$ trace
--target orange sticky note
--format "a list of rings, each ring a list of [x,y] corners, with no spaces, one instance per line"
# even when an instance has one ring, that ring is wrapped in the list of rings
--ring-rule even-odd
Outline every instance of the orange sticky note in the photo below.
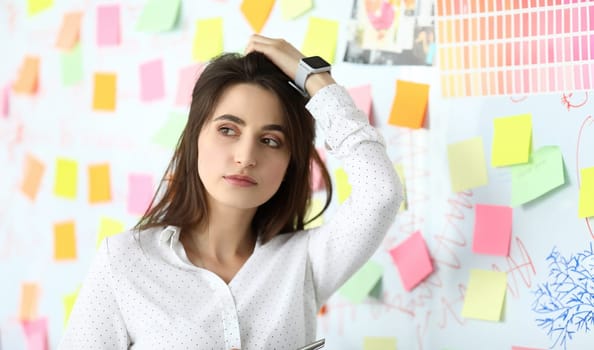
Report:
[[[91,204],[95,203],[106,202],[111,200],[111,190],[109,169],[109,164],[98,164],[94,165],[90,165],[88,168],[89,178],[89,201]]]
[[[274,0],[243,0],[240,7],[241,11],[254,31],[255,33],[259,33],[266,22],[274,4]]]
[[[20,310],[19,314],[20,320],[32,320],[37,318],[38,307],[38,303],[40,291],[39,284],[31,282],[27,282],[21,284],[21,299]]]
[[[94,84],[93,107],[96,110],[111,111],[115,110],[116,98],[116,84],[117,78],[116,74],[112,73],[95,73],[94,78]]]
[[[34,94],[37,90],[38,86],[39,64],[39,57],[33,56],[27,56],[24,60],[22,65],[19,71],[18,77],[13,85],[13,91],[19,93],[30,94]]]
[[[425,118],[429,92],[429,85],[397,80],[396,85],[396,90],[388,123],[393,125],[417,129],[422,128]]]
[[[21,190],[27,197],[33,201],[35,200],[38,192],[45,168],[44,164],[39,160],[35,157],[30,154],[27,154],[25,161],[23,181],[21,185]]]
[[[77,189],[78,165],[75,160],[61,158],[56,159],[56,171],[54,187],[54,195],[65,198],[73,199],[76,197]]]
[[[75,229],[75,225],[74,221],[65,221],[65,222],[54,223],[54,260],[69,260],[76,259],[76,246]]]
[[[82,12],[71,12],[64,15],[61,27],[56,44],[56,47],[62,49],[69,50],[75,47],[75,45],[79,42],[79,38],[80,28],[82,16]]]

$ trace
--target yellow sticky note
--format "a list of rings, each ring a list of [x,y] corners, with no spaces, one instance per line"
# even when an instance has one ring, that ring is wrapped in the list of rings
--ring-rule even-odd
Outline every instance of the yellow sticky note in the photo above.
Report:
[[[41,182],[45,168],[44,164],[39,160],[35,157],[28,153],[25,159],[25,166],[23,180],[21,184],[21,190],[30,200],[35,201]]]
[[[399,208],[398,212],[401,212],[407,210],[407,204],[406,185],[404,167],[401,163],[397,163],[399,164],[394,164],[394,167],[402,185],[403,201],[402,200],[401,205]]]
[[[59,157],[56,161],[56,171],[54,187],[54,193],[56,196],[70,199],[74,199],[76,197],[77,189],[78,163],[74,160],[64,159]]]
[[[195,61],[205,62],[222,53],[223,49],[223,22],[222,18],[218,17],[214,18],[199,20],[197,22],[193,45],[192,56]]]
[[[74,292],[69,294],[65,294],[63,297],[64,315],[63,326],[66,327],[67,323],[73,307],[78,296],[80,290],[79,286]]]
[[[494,132],[491,163],[493,167],[505,166],[526,163],[529,161],[532,130],[531,114],[523,114],[514,116],[499,118],[494,119]]]
[[[115,235],[124,231],[124,223],[118,220],[113,219],[105,217],[102,217],[100,220],[99,231],[97,236],[96,247],[98,248],[104,238],[109,237]]]
[[[36,283],[30,282],[26,282],[21,284],[21,299],[19,316],[20,320],[32,320],[37,319],[38,313],[38,305],[40,290],[40,286]]]
[[[488,181],[485,157],[484,152],[482,138],[477,137],[448,145],[448,155],[450,179],[453,192],[459,192],[481,186],[486,185]]]
[[[298,17],[310,10],[313,6],[313,0],[281,0],[280,4],[281,8],[282,18],[285,20],[290,20]]]
[[[580,218],[593,217],[594,215],[594,167],[580,169],[580,183],[579,198],[578,215]]]
[[[111,200],[111,192],[110,169],[109,164],[98,164],[94,165],[90,165],[88,168],[89,180],[88,186],[89,194],[89,203],[93,204],[94,203],[106,202]]]
[[[350,195],[352,188],[348,180],[348,176],[342,168],[337,168],[334,173],[337,192],[339,204],[340,203],[344,202]]]
[[[313,17],[309,18],[308,26],[302,48],[302,53],[306,56],[320,56],[330,63],[334,62],[339,26],[337,21]]]
[[[69,260],[76,259],[76,248],[75,229],[75,225],[74,221],[65,221],[65,222],[54,223],[54,260]]]
[[[396,350],[396,337],[375,337],[367,336],[365,338],[364,336],[363,350]]]
[[[324,206],[323,201],[314,198],[310,203],[306,213],[305,220],[306,224],[304,226],[305,229],[310,229],[319,226],[323,224],[323,215],[318,216],[314,221],[308,222],[310,220],[316,215],[321,212]]]
[[[407,127],[413,129],[418,129],[422,127],[425,119],[429,93],[429,85],[399,80],[396,81],[396,90],[388,122],[390,124],[398,126]]]
[[[466,292],[465,298],[462,310],[462,316],[466,318],[471,318],[492,321],[500,321],[505,297],[505,293],[507,286],[507,274],[503,272],[475,269],[470,270],[470,277]]]
[[[255,33],[259,33],[266,22],[274,4],[274,0],[243,0],[240,7],[241,11],[254,31]]]
[[[116,86],[117,78],[116,74],[112,73],[95,73],[94,78],[93,110],[111,111],[115,110],[116,100]]]
[[[22,65],[20,68],[17,79],[13,84],[13,91],[17,93],[29,94],[33,94],[37,92],[38,85],[39,67],[39,57],[33,56],[27,56],[24,60]]]
[[[34,15],[45,10],[46,10],[52,6],[53,6],[53,0],[27,0],[27,14],[30,16]]]
[[[62,25],[57,39],[56,46],[61,49],[69,50],[75,47],[79,40],[80,27],[81,23],[82,16],[82,12],[71,12],[65,14],[63,18]]]

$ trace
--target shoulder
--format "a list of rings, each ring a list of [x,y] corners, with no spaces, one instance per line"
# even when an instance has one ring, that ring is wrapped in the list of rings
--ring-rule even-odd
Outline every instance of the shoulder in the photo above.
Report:
[[[156,248],[158,244],[160,236],[165,227],[156,227],[148,229],[140,230],[133,229],[105,238],[104,245],[110,257],[118,257],[123,256],[132,257],[140,253],[152,250]]]

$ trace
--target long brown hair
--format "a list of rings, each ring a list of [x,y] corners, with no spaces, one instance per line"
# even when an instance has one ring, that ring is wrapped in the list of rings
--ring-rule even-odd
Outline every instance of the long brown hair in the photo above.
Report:
[[[210,62],[201,74],[194,87],[188,121],[181,135],[171,160],[147,211],[134,228],[140,230],[152,227],[172,225],[181,228],[182,232],[205,223],[208,218],[206,191],[198,175],[198,138],[204,124],[210,117],[222,93],[230,86],[241,83],[255,84],[272,92],[278,97],[285,111],[287,140],[291,156],[284,180],[276,193],[265,203],[258,208],[252,222],[253,231],[265,242],[277,235],[303,229],[304,225],[323,214],[330,203],[332,195],[332,187],[329,174],[315,147],[315,125],[313,117],[305,107],[308,100],[289,84],[290,79],[263,54],[254,52],[244,56],[229,53],[221,55]],[[310,183],[312,174],[311,166],[319,166],[326,189],[326,201],[322,210],[309,221],[305,223],[305,217],[312,195]]]

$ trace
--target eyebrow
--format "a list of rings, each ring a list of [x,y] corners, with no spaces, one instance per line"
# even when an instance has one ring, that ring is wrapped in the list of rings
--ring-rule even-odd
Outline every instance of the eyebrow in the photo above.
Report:
[[[224,120],[230,121],[245,127],[246,123],[243,119],[242,119],[236,116],[228,114],[225,114],[220,116],[213,119],[213,121]],[[286,133],[285,132],[284,128],[280,125],[276,124],[269,124],[262,127],[263,130],[272,131],[278,131],[284,133]]]

